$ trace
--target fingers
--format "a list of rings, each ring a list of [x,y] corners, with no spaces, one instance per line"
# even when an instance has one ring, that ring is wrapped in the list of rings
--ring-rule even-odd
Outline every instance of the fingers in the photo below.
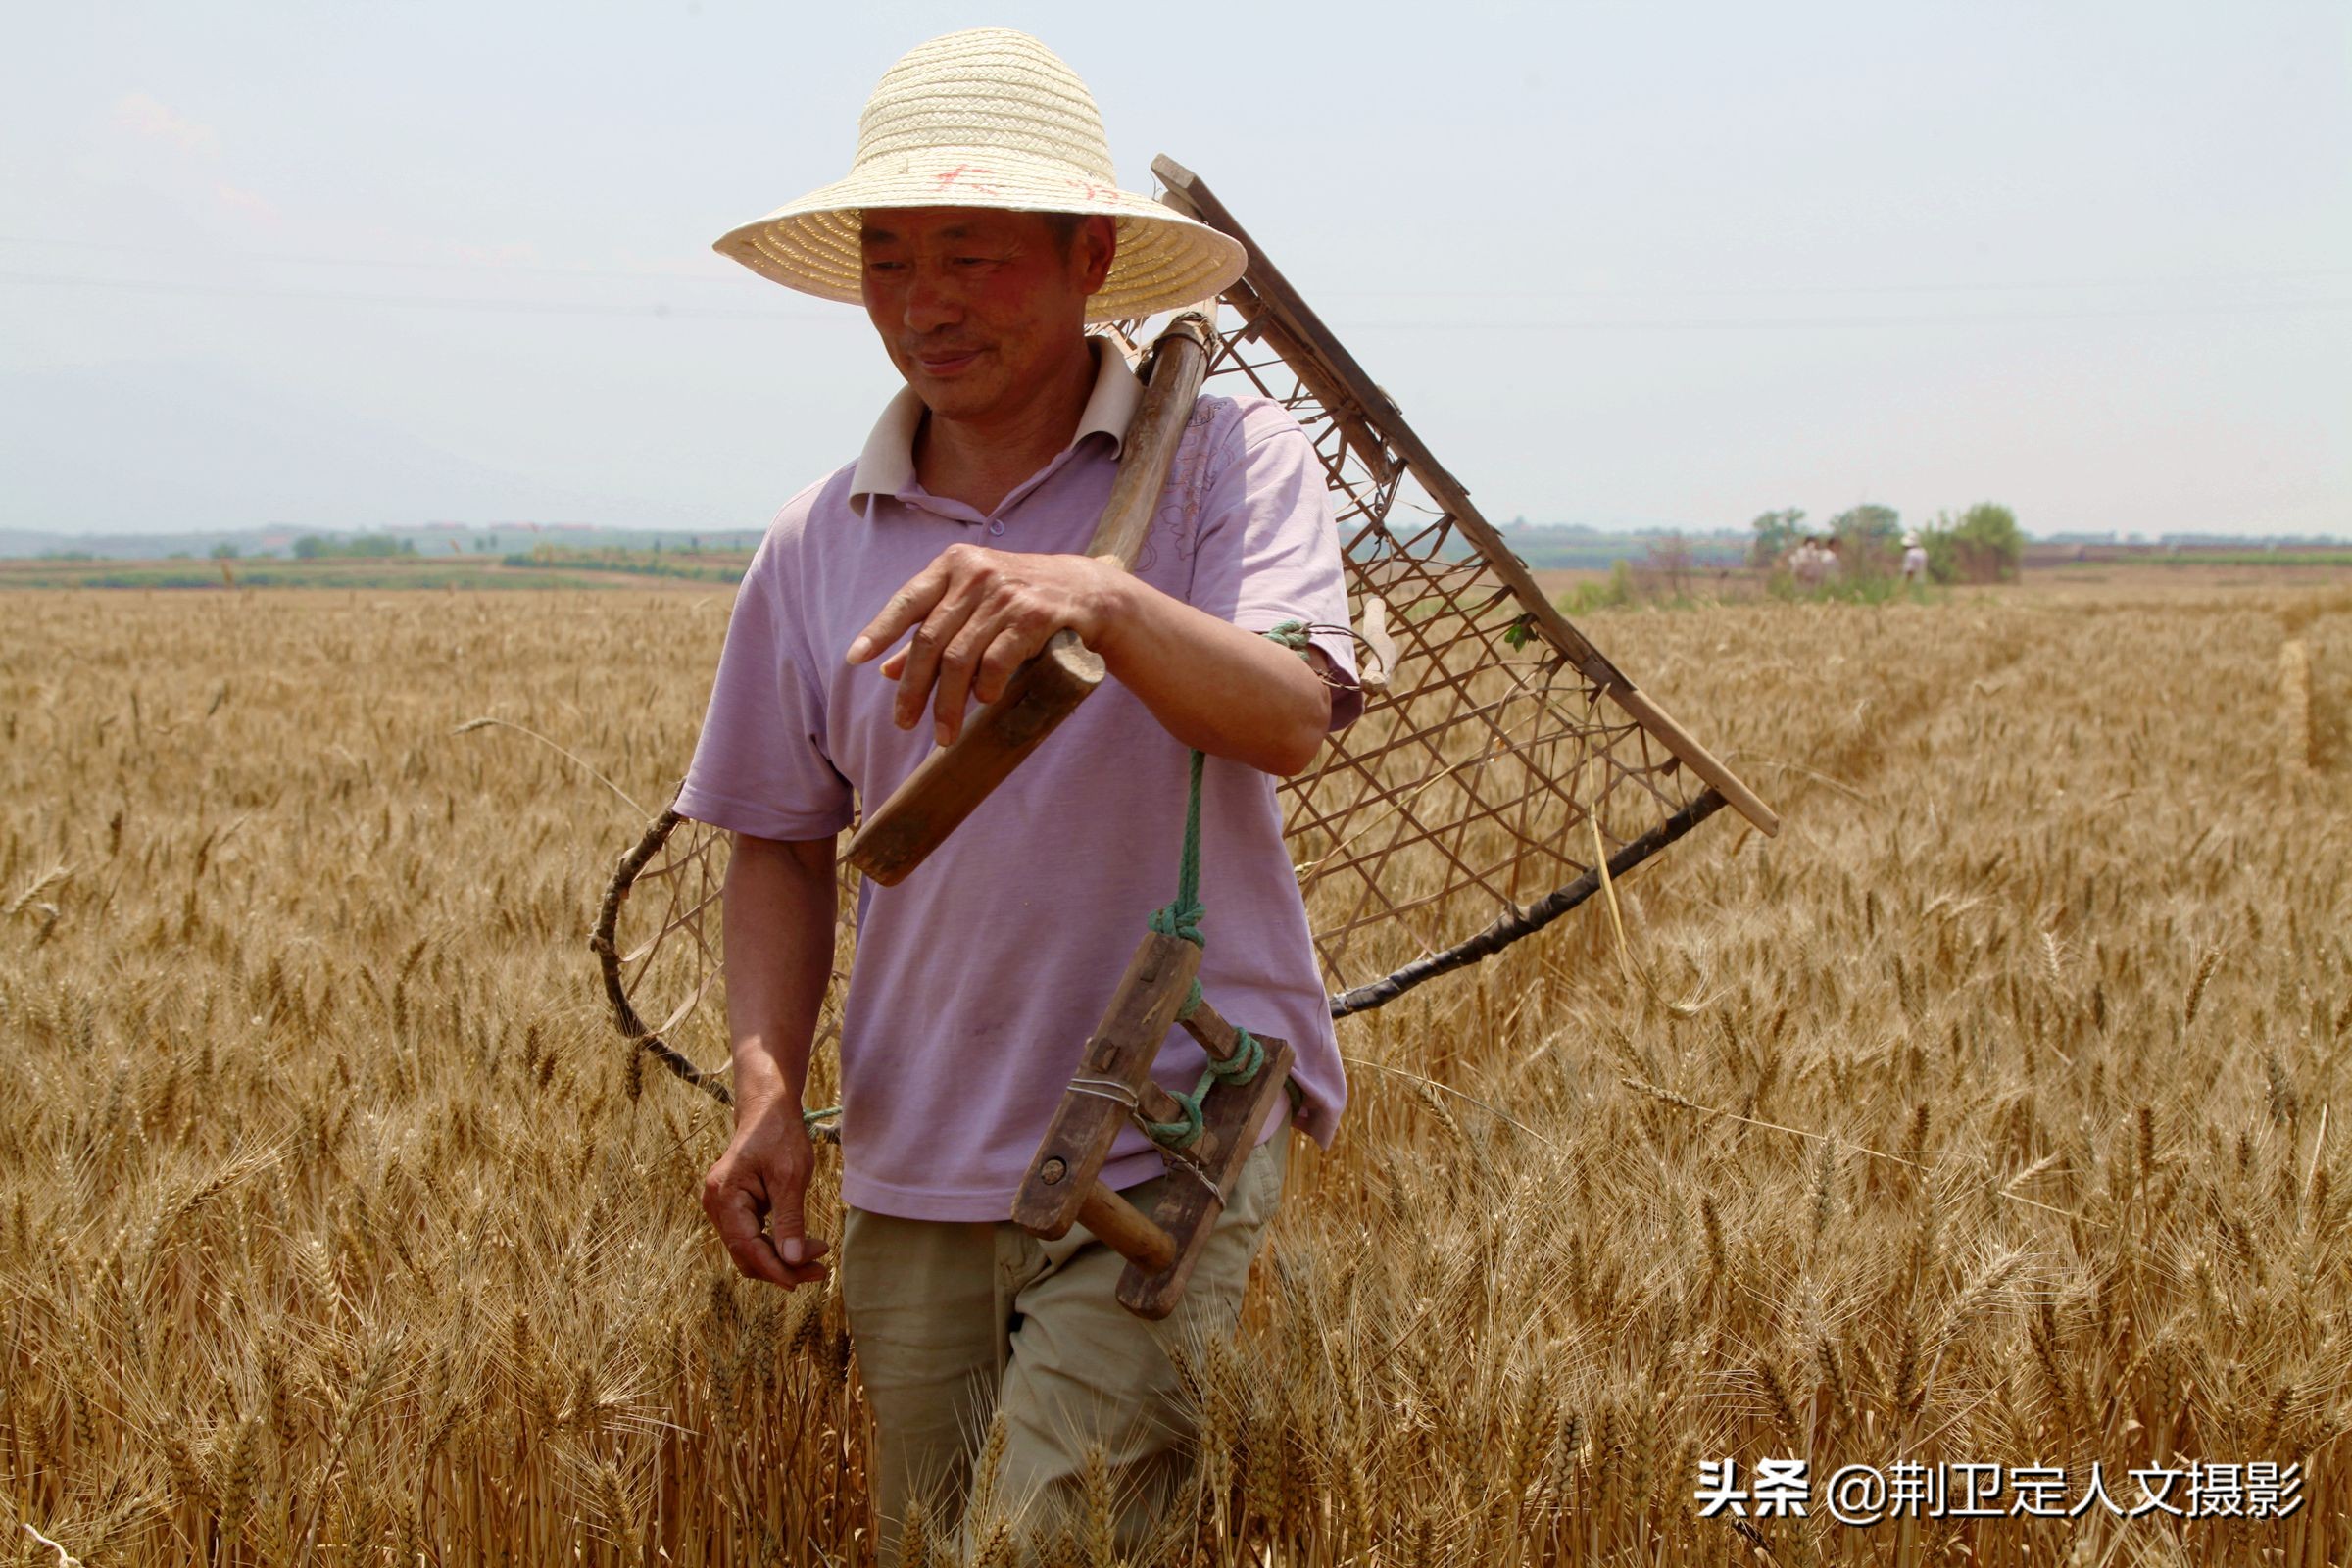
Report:
[[[788,1290],[798,1282],[760,1229],[757,1200],[752,1193],[739,1187],[727,1187],[714,1198],[706,1190],[705,1207],[732,1260],[742,1274]]]
[[[901,589],[851,642],[845,654],[845,662],[852,664],[861,662],[896,640],[901,633],[922,620],[947,590],[954,576],[956,547],[952,547]]]
[[[972,634],[968,624],[943,656],[938,668],[933,704],[935,742],[941,746],[951,745],[959,733],[966,704],[970,694],[971,666],[967,648]]]
[[[899,687],[894,704],[894,719],[900,728],[910,728],[917,721],[940,674],[943,655],[973,613],[979,594],[976,587],[959,586],[934,608],[910,637],[898,677]],[[946,741],[946,725],[940,724],[940,741]]]
[[[1074,574],[1071,563],[1084,559],[1011,555],[960,544],[950,547],[901,590],[851,643],[846,656],[850,663],[864,662],[911,626],[912,636],[877,665],[880,674],[899,683],[892,715],[899,728],[912,728],[926,705],[932,707],[937,744],[952,744],[959,735],[969,700],[996,701],[1012,675],[1059,626],[1072,623],[1085,598],[1083,574]]]
[[[1052,629],[1036,612],[1015,606],[971,617],[948,648],[941,662],[934,710],[939,744],[952,744],[960,731],[971,697],[988,704],[1000,696],[1012,671],[1051,635]]]
[[[942,656],[994,586],[998,574],[985,550],[959,545],[951,547],[898,597],[905,598],[934,570],[943,574],[940,589],[928,593],[929,608],[920,617],[906,646],[883,663],[882,671],[900,684],[894,703],[894,720],[900,728],[912,728],[930,697]],[[877,623],[890,621],[893,612],[887,608]]]
[[[825,1249],[824,1243],[805,1237],[804,1205],[806,1175],[796,1182],[788,1178],[770,1185],[769,1242],[789,1270],[806,1273]],[[822,1276],[822,1267],[815,1267],[809,1277]]]
[[[1059,628],[1044,616],[1018,621],[993,638],[979,660],[973,687],[974,694],[982,704],[992,703],[1001,697],[1014,674],[1046,646]]]
[[[702,1203],[732,1261],[743,1275],[789,1290],[797,1285],[821,1280],[827,1271],[817,1260],[828,1249],[827,1243],[803,1236],[802,1200],[806,1177],[798,1187],[786,1179],[777,1183],[778,1191],[790,1189],[789,1205],[777,1203],[774,1236],[761,1231],[761,1213],[771,1206],[760,1194],[715,1170],[706,1180]]]

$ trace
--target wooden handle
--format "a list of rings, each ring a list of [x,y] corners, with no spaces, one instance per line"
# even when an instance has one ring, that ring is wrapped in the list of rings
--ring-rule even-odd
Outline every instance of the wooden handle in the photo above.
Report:
[[[1124,438],[1113,486],[1087,551],[1090,556],[1112,559],[1131,568],[1148,533],[1206,372],[1214,331],[1200,315],[1188,313],[1173,319],[1152,344],[1146,393]],[[1102,352],[1115,352],[1106,343]]]
[[[845,854],[851,864],[882,885],[894,885],[921,863],[1102,681],[1102,662],[1066,629],[1015,672],[1003,694],[968,717],[954,744],[934,749],[879,807],[869,809]],[[1179,316],[1154,343],[1147,390],[1125,436],[1113,487],[1087,552],[1130,567],[1146,537],[1205,373],[1213,331],[1200,316]]]
[[[849,844],[846,858],[865,875],[886,886],[898,883],[929,855],[1103,679],[1106,666],[1072,632],[1061,631],[1013,674],[1003,693],[969,719],[954,745],[934,748],[881,806],[866,815]]]
[[[1091,1183],[1077,1216],[1080,1223],[1137,1267],[1153,1276],[1173,1267],[1178,1248],[1169,1234],[1116,1192],[1098,1180]]]

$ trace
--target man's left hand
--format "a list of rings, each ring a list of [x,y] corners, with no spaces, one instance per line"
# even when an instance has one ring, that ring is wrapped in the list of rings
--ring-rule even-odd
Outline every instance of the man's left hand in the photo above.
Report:
[[[1014,672],[1057,631],[1067,627],[1093,648],[1111,623],[1118,595],[1131,579],[1114,562],[1087,556],[1004,552],[956,543],[903,587],[848,646],[847,662],[862,663],[912,627],[911,639],[877,667],[900,684],[893,714],[900,728],[911,728],[930,700],[938,744],[950,745],[960,731],[967,700],[995,701]]]

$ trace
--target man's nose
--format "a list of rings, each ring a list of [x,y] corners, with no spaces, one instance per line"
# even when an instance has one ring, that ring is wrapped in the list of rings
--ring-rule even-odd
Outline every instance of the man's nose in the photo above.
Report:
[[[953,290],[943,286],[943,279],[929,269],[917,267],[906,297],[904,319],[906,326],[916,332],[928,332],[939,327],[952,324],[961,317],[961,307]]]

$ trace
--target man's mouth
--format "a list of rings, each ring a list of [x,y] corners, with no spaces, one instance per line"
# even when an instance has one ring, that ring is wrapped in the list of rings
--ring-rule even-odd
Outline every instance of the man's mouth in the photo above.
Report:
[[[956,351],[919,353],[913,356],[916,365],[927,374],[936,376],[953,375],[960,372],[974,363],[983,351],[975,348]]]

